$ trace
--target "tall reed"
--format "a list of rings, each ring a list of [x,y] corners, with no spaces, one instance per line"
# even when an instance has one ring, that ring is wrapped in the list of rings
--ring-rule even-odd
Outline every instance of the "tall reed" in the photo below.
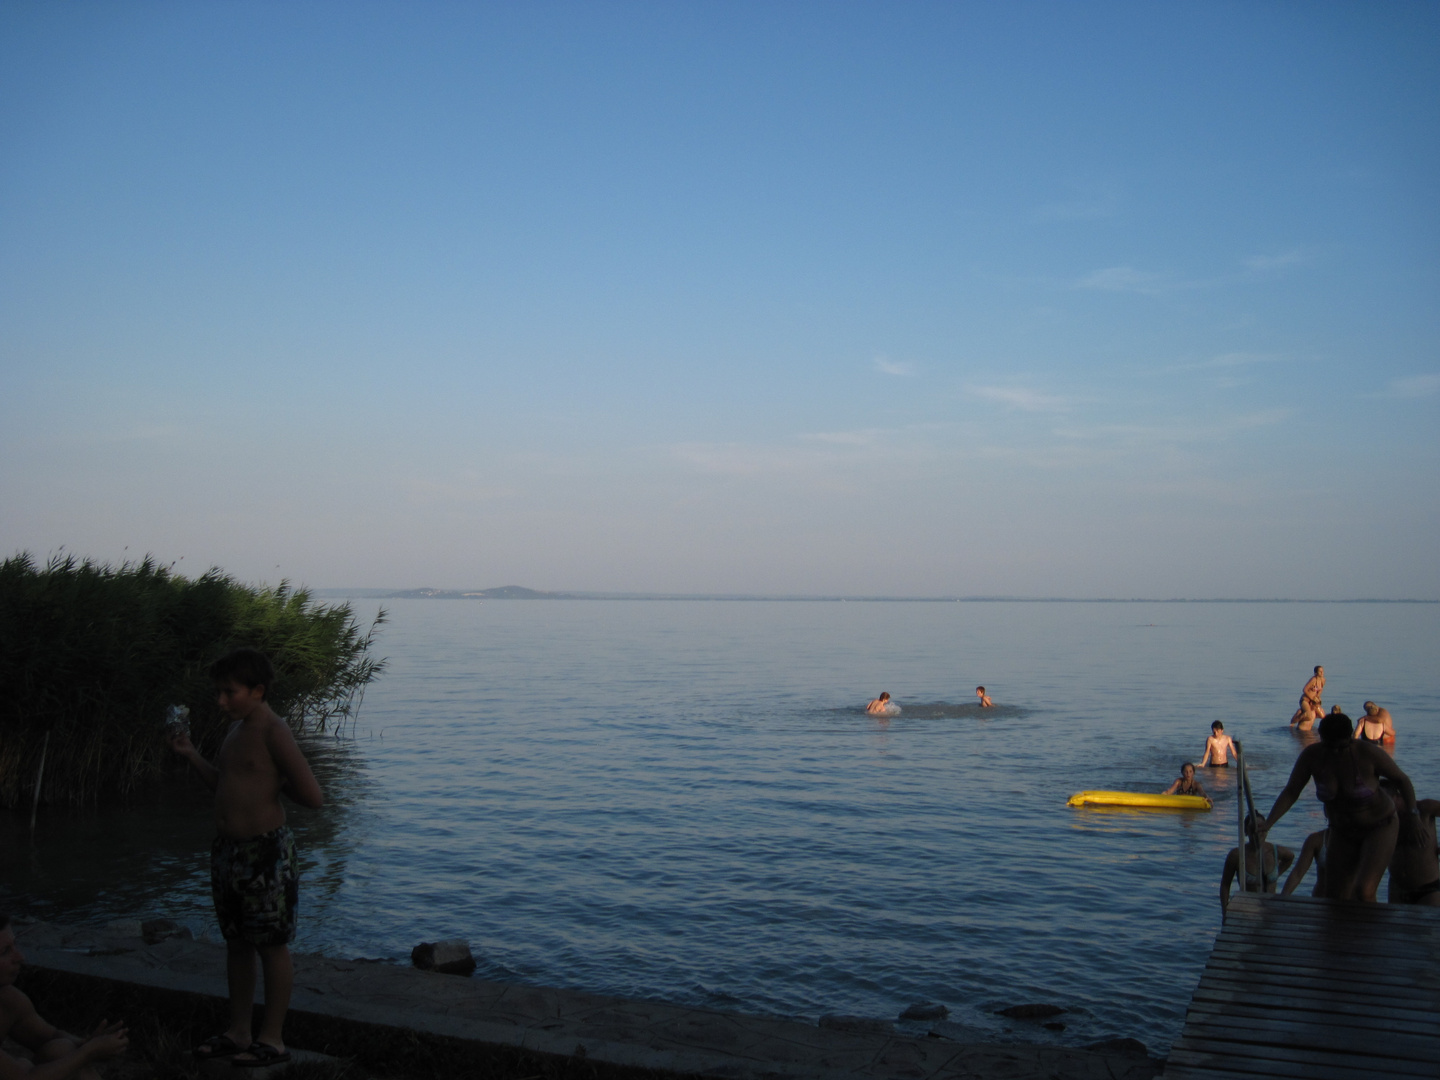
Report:
[[[71,556],[53,558],[41,569],[23,552],[0,563],[0,806],[13,809],[34,792],[42,745],[50,733],[43,778],[42,802],[85,805],[132,796],[157,782],[174,763],[163,737],[166,706],[179,703],[190,706],[192,736],[203,754],[213,755],[225,730],[207,674],[209,663],[231,648],[248,645],[268,653],[277,668],[269,702],[297,733],[328,730],[355,716],[366,686],[381,673],[385,662],[369,656],[385,612],[363,630],[348,604],[326,606],[314,603],[306,589],[248,587],[216,569],[190,580],[150,559],[113,566]]]

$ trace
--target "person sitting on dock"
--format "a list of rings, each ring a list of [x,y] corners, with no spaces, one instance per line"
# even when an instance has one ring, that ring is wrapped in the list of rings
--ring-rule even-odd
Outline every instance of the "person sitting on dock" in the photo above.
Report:
[[[1301,750],[1288,781],[1259,827],[1262,836],[1292,807],[1313,776],[1317,798],[1322,802],[1331,829],[1327,852],[1327,897],[1376,902],[1378,888],[1394,852],[1399,826],[1395,801],[1381,787],[1380,778],[1389,777],[1403,803],[1401,812],[1409,814],[1417,810],[1413,788],[1408,777],[1379,745],[1354,740],[1350,718],[1341,712],[1325,716],[1319,725],[1320,741]]]
[[[128,1036],[124,1023],[107,1024],[103,1018],[89,1037],[84,1039],[65,1033],[40,1017],[29,997],[14,986],[23,962],[7,915],[0,914],[0,1042],[12,1040],[33,1054],[33,1062],[16,1058],[0,1050],[0,1079],[33,1078],[37,1080],[99,1080],[94,1064],[120,1056],[128,1048]]]
[[[1440,907],[1440,855],[1437,851],[1436,816],[1440,813],[1440,800],[1426,799],[1416,801],[1416,810],[1401,817],[1400,831],[1389,868],[1388,902]],[[1396,793],[1394,785],[1382,778],[1381,785],[1393,797]]]
[[[1386,746],[1393,746],[1395,742],[1395,734],[1392,717],[1388,710],[1378,706],[1372,701],[1366,701],[1363,706],[1365,715],[1359,718],[1355,734],[1358,741],[1376,743]]]
[[[984,686],[976,686],[976,694],[979,699],[979,708],[990,708],[995,705],[989,696]]]
[[[1265,893],[1275,894],[1279,876],[1294,862],[1294,852],[1290,849],[1267,842],[1263,843],[1263,875],[1258,857],[1261,849],[1257,842],[1253,817],[1247,814],[1244,825],[1246,838],[1245,851],[1245,870],[1248,879],[1262,878]],[[1238,849],[1232,848],[1227,855],[1222,874],[1220,889],[1220,900],[1223,915],[1228,910],[1231,887],[1238,873],[1239,866]]]
[[[1313,722],[1321,719],[1325,716],[1321,699],[1325,682],[1324,667],[1318,664],[1314,669],[1314,673],[1304,686],[1297,710],[1290,720],[1291,726],[1303,731],[1309,731]]]
[[[866,707],[866,713],[874,715],[884,715],[892,711],[892,707],[890,703],[891,695],[887,692],[882,692],[877,698],[869,702]]]
[[[1190,762],[1185,762],[1181,768],[1181,774],[1163,794],[1168,795],[1190,795],[1210,799],[1200,783],[1195,779],[1196,766]]]
[[[1229,755],[1234,752],[1234,742],[1224,731],[1224,723],[1216,719],[1211,726],[1212,734],[1207,738],[1201,762],[1199,767],[1229,768]]]
[[[1295,892],[1303,879],[1313,861],[1316,869],[1316,883],[1310,895],[1321,898],[1326,892],[1326,849],[1330,831],[1326,829],[1309,834],[1304,841],[1298,858],[1281,891],[1281,896],[1288,896]]]

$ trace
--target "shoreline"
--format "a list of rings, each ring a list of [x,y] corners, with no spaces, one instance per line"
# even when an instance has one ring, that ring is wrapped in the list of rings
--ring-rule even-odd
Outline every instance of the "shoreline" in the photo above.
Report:
[[[287,1022],[287,1044],[343,1058],[353,1056],[352,1047],[366,1047],[366,1062],[423,1048],[426,1054],[489,1060],[518,1076],[564,1072],[565,1063],[584,1062],[590,1076],[597,1065],[616,1075],[696,1075],[738,1080],[1014,1080],[1062,1075],[1069,1080],[1152,1080],[1164,1063],[1141,1054],[1040,1045],[961,1042],[937,1033],[916,1037],[883,1030],[886,1021],[859,1021],[852,1027],[822,1027],[806,1022],[442,974],[388,964],[295,954],[295,989]],[[21,984],[44,1013],[50,1002],[83,1001],[94,1009],[109,1001],[169,1014],[181,1007],[202,1015],[223,1007],[226,997],[224,946],[176,937],[151,945],[127,930],[17,921],[14,929],[26,962]]]

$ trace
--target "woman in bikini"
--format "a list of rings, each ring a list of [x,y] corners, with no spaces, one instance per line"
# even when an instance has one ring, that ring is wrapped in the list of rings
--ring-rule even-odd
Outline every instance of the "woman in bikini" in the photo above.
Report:
[[[1326,895],[1332,898],[1376,901],[1376,892],[1394,851],[1400,824],[1395,803],[1380,787],[1379,777],[1392,779],[1404,804],[1400,812],[1415,813],[1416,802],[1412,783],[1383,749],[1374,744],[1355,741],[1350,718],[1343,713],[1331,713],[1320,720],[1320,741],[1301,751],[1289,779],[1260,828],[1263,835],[1293,806],[1309,781],[1314,779],[1317,798],[1323,803],[1330,828],[1326,859]]]

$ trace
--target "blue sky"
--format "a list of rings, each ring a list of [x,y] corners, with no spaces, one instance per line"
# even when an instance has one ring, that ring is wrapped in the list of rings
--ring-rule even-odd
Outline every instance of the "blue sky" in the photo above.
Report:
[[[885,595],[1440,597],[1440,212],[1440,8],[1432,4],[789,4],[9,3],[0,9],[0,534],[5,550],[136,557],[312,585]]]

